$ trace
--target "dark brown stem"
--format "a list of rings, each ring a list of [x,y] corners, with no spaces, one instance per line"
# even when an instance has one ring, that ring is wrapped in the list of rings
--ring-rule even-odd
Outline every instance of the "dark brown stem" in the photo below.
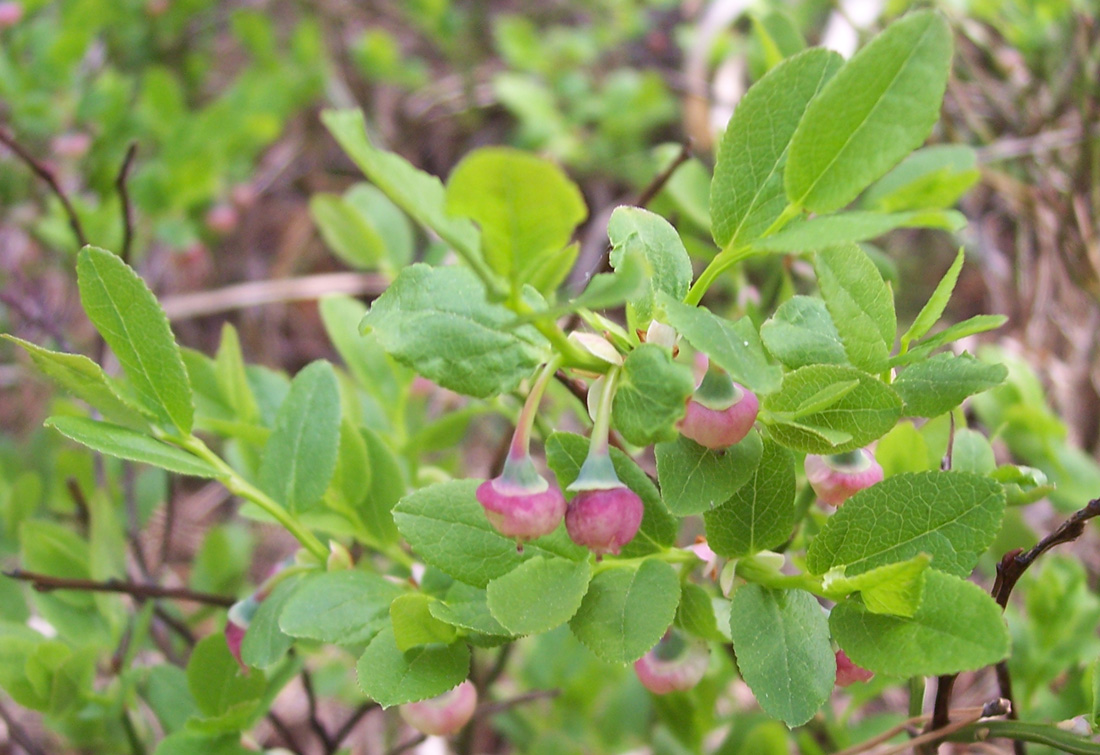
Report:
[[[269,711],[266,717],[283,740],[286,746],[297,755],[301,755],[304,751],[299,745],[289,727],[274,711]]]
[[[331,737],[330,746],[325,755],[333,755],[339,748],[343,742],[351,733],[364,717],[372,710],[378,707],[378,704],[374,702],[365,702],[358,707]]]
[[[517,706],[542,699],[551,699],[560,695],[563,690],[557,689],[537,690],[519,695],[505,700],[490,702],[479,705],[474,714],[474,718],[478,719],[490,716]]]
[[[232,597],[198,592],[183,588],[168,588],[155,585],[141,584],[113,579],[102,581],[57,577],[16,569],[2,573],[9,578],[30,582],[33,588],[40,592],[49,592],[55,590],[73,590],[129,594],[138,599],[148,599],[165,598],[225,607],[233,605],[237,600]]]
[[[692,156],[692,141],[688,140],[681,145],[681,150],[671,164],[660,173],[645,187],[632,204],[635,206],[645,208],[664,187],[678,168]]]
[[[333,752],[335,749],[330,735],[319,719],[317,713],[317,701],[310,673],[307,669],[303,669],[300,676],[307,699],[309,725],[320,740],[326,752]]]
[[[26,751],[27,755],[46,755],[45,751],[37,745],[34,741],[2,705],[0,705],[0,718],[6,726],[9,740],[15,742]]]
[[[134,232],[133,219],[133,210],[128,189],[128,178],[137,150],[137,143],[133,141],[128,148],[116,178],[115,185],[122,205],[123,237],[120,258],[129,265]]]
[[[67,490],[76,508],[77,521],[82,534],[87,535],[90,521],[90,511],[88,503],[76,477],[69,476],[65,481]]]
[[[408,751],[422,743],[427,739],[427,735],[421,734],[392,748],[385,755],[399,755],[404,752]]]
[[[0,127],[0,142],[9,149],[33,171],[39,178],[45,182],[60,201],[68,218],[71,227],[81,248],[89,243],[78,215],[72,203],[51,169],[27,151],[6,128]]]

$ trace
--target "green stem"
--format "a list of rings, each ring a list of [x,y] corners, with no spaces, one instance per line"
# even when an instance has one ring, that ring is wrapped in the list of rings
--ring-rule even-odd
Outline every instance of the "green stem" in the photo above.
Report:
[[[785,589],[802,589],[820,597],[826,597],[822,584],[821,578],[806,574],[792,575],[783,574],[771,568],[763,566],[749,558],[738,561],[736,568],[737,575],[748,581],[770,588]]]
[[[593,571],[593,575],[616,568],[637,568],[645,561],[654,559],[664,561],[671,564],[693,564],[699,562],[699,558],[689,549],[677,548],[673,547],[641,557],[621,558],[606,556],[595,564]]]
[[[298,521],[296,517],[262,491],[254,486],[238,474],[235,470],[216,454],[200,439],[192,435],[184,439],[173,439],[184,449],[212,465],[219,473],[219,478],[230,492],[253,502],[271,516],[286,529],[313,555],[323,564],[327,561],[328,550],[322,542]]]
[[[540,317],[531,320],[532,324],[551,344],[563,361],[563,366],[581,369],[602,374],[608,370],[609,364],[591,354],[575,343],[571,341],[556,323],[547,321]],[[534,309],[521,299],[509,301],[509,306],[518,314],[525,317],[538,314]]]

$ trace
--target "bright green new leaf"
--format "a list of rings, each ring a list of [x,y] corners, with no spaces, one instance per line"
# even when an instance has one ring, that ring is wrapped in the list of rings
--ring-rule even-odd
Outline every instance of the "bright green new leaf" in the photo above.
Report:
[[[679,437],[675,441],[658,444],[655,449],[658,478],[665,502],[672,513],[681,516],[704,513],[728,501],[735,492],[751,479],[760,462],[763,446],[759,434],[753,429],[742,441],[726,449],[714,450],[706,448],[687,438]]]
[[[368,184],[362,183],[354,186],[342,196],[326,193],[315,194],[311,197],[309,207],[311,215],[330,249],[341,259],[354,268],[370,270],[380,268],[393,274],[411,260],[413,248],[413,232],[406,215],[378,189]]]
[[[0,334],[0,338],[6,339],[22,347],[29,355],[37,368],[58,385],[100,412],[108,420],[137,430],[148,427],[148,422],[138,409],[119,393],[112,382],[97,363],[82,355],[51,351],[8,334]]]
[[[54,428],[63,435],[96,451],[120,458],[152,465],[185,475],[213,479],[219,476],[218,471],[208,463],[181,449],[125,427],[81,417],[57,416],[46,420],[46,426]]]
[[[880,439],[875,449],[875,458],[882,467],[886,477],[906,472],[922,472],[939,468],[938,461],[931,458],[931,453],[926,439],[911,422],[904,421],[897,424],[893,429]]]
[[[780,216],[787,204],[783,176],[790,142],[809,102],[842,65],[842,59],[837,53],[818,48],[803,52],[780,63],[750,88],[738,104],[721,140],[710,193],[710,207],[713,236],[719,247],[725,248],[757,239]]]
[[[935,334],[924,339],[906,353],[897,355],[890,360],[890,367],[904,366],[925,359],[934,350],[954,341],[1001,327],[1009,319],[1003,315],[977,315],[961,322],[954,324]]]
[[[677,611],[676,622],[677,626],[692,634],[705,640],[719,642],[725,642],[729,640],[719,631],[712,597],[705,589],[690,581],[682,584],[680,605]]]
[[[279,620],[286,605],[302,582],[301,578],[290,577],[279,582],[276,586],[261,602],[256,612],[253,616],[241,645],[241,659],[246,665],[263,668],[270,666],[283,658],[293,643],[293,638],[280,629]]]
[[[301,370],[292,382],[290,391],[278,413],[274,429],[266,444],[258,475],[261,488],[292,512],[304,512],[319,502],[333,476],[338,455],[341,411],[338,386],[332,366],[327,361],[317,360]]]
[[[888,386],[871,376],[853,368],[829,365],[809,365],[787,374],[780,391],[764,398],[763,410],[777,418],[769,426],[773,439],[790,448],[810,453],[837,453],[862,447],[885,434],[899,418],[902,404],[900,397]],[[858,386],[846,391],[837,401],[819,412],[798,416],[797,420],[786,418],[795,415],[802,406],[831,386],[857,380]]]
[[[89,245],[80,252],[77,263],[78,286],[82,305],[90,320],[116,355],[143,405],[162,421],[173,424],[183,436],[190,435],[194,410],[190,383],[176,342],[160,304],[142,279],[118,255]]]
[[[598,573],[592,580],[580,608],[569,624],[575,636],[601,659],[610,663],[627,664],[636,661],[658,642],[673,622],[680,600],[680,583],[676,572],[670,564],[655,559],[646,559],[637,566],[613,567]]]
[[[367,529],[379,544],[395,543],[399,538],[392,511],[395,505],[407,492],[405,474],[397,457],[377,433],[362,426],[360,433],[364,441],[369,461],[370,485],[365,498],[357,512]]]
[[[557,556],[573,560],[583,560],[588,551],[570,542],[563,529],[525,544],[522,553],[517,552],[515,540],[502,536],[492,527],[475,495],[480,480],[454,480],[422,488],[406,496],[395,506],[393,513],[398,529],[419,556],[429,565],[437,568],[459,580],[478,587],[484,587],[492,580],[507,574],[525,560],[538,556],[550,557]]]
[[[488,608],[493,618],[512,634],[522,635],[546,632],[568,621],[576,613],[587,590],[591,574],[589,561],[574,561],[557,558],[548,559],[540,556],[526,561],[509,573],[490,582],[486,588]]]
[[[782,369],[769,363],[758,333],[750,320],[744,317],[734,323],[715,315],[705,308],[693,307],[664,295],[660,301],[665,310],[668,323],[674,328],[696,349],[705,353],[712,362],[728,372],[734,380],[758,394],[770,393],[778,388],[782,377]]]
[[[367,640],[379,630],[376,620],[387,616],[391,602],[404,592],[400,586],[375,574],[360,570],[346,570],[307,575],[288,598],[278,618],[279,628],[288,636],[351,645]]]
[[[834,638],[856,664],[875,672],[901,677],[945,675],[982,668],[1004,659],[1009,653],[1009,635],[999,606],[984,589],[960,578],[931,569],[926,573],[923,599],[915,614],[910,618],[870,612],[859,600],[849,599],[833,608],[829,623]]]
[[[931,471],[896,475],[855,494],[830,517],[822,531],[809,545],[806,564],[811,573],[822,574],[838,566],[846,566],[846,575],[853,576],[883,565],[907,560],[926,552],[932,557],[931,568],[960,576],[967,576],[998,533],[1005,506],[1005,494],[1000,484],[986,477],[968,473]]]
[[[370,642],[356,666],[359,684],[364,693],[376,701],[384,708],[434,697],[451,689],[463,681],[469,673],[470,653],[464,641],[446,645],[425,645],[403,652],[397,647],[393,627],[385,626]]]
[[[869,612],[907,617],[914,616],[922,600],[925,578],[931,559],[930,555],[922,553],[907,560],[878,567],[851,577],[846,576],[840,568],[839,574],[829,573],[825,575],[825,589],[831,592],[842,593],[860,592],[865,607]]]
[[[253,755],[254,751],[243,746],[240,742],[241,738],[240,734],[212,734],[202,733],[188,729],[173,732],[158,743],[153,755],[230,755]]]
[[[208,717],[221,716],[242,703],[250,703],[252,708],[258,705],[267,683],[262,671],[254,670],[247,675],[242,674],[221,633],[214,633],[199,641],[192,651],[187,666],[187,676],[189,688],[201,712]]]
[[[391,286],[375,302],[360,327],[372,331],[384,349],[399,361],[446,388],[482,399],[511,391],[546,358],[543,338],[530,327],[511,327],[516,316],[503,306],[489,303],[483,285],[471,271],[458,267],[437,268],[416,264],[403,270]]]
[[[896,335],[896,319],[892,291],[866,253],[854,244],[828,247],[815,255],[815,267],[822,296],[852,364],[869,372],[880,372],[886,368]]]
[[[758,239],[752,245],[754,249],[763,252],[804,252],[820,250],[830,246],[867,241],[899,228],[931,228],[954,232],[964,227],[968,221],[962,214],[952,210],[923,210],[893,213],[884,213],[864,211],[852,211],[818,217],[791,224],[781,232]]]
[[[443,601],[434,601],[429,606],[432,615],[454,626],[470,630],[487,636],[510,637],[510,633],[489,612],[487,591],[459,581],[455,581],[448,589]]]
[[[824,302],[816,297],[794,296],[779,306],[771,317],[761,326],[760,335],[763,343],[770,353],[788,368],[795,369],[811,364],[831,364],[844,365],[849,362],[840,337]]]
[[[610,455],[616,472],[620,480],[642,499],[644,507],[644,515],[639,531],[632,541],[626,544],[621,551],[622,557],[631,558],[641,556],[670,547],[674,543],[679,522],[670,514],[657,489],[646,473],[626,454],[616,448],[610,448]],[[576,478],[588,452],[589,440],[576,434],[555,431],[546,441],[547,464],[553,471],[561,488],[565,490]]]
[[[1008,373],[1004,365],[986,363],[965,353],[961,355],[940,354],[906,367],[893,385],[905,403],[903,413],[908,416],[934,417],[954,409],[966,398],[999,385],[1004,381]]]
[[[842,67],[808,105],[791,142],[784,178],[787,197],[792,204],[821,214],[841,208],[923,142],[937,120],[950,69],[952,53],[951,30],[943,17],[934,11],[917,11],[890,25]]]
[[[608,223],[608,234],[612,247],[609,259],[612,266],[618,271],[635,255],[645,260],[651,271],[645,291],[630,301],[632,321],[636,327],[646,329],[654,315],[657,292],[662,292],[679,301],[686,295],[691,283],[693,272],[689,256],[676,229],[662,217],[641,208],[621,206],[615,209]]]
[[[650,288],[649,280],[650,271],[640,255],[635,253],[626,255],[619,261],[613,273],[603,273],[592,276],[583,292],[571,301],[568,305],[571,310],[582,307],[598,310],[617,306],[626,301],[634,299]]]
[[[982,433],[966,428],[957,429],[951,445],[951,470],[961,472],[969,472],[980,475],[987,475],[997,480],[993,473],[996,467],[996,459],[991,443]]]
[[[687,401],[694,391],[695,383],[690,366],[674,361],[669,350],[659,345],[646,343],[639,346],[629,353],[624,362],[620,380],[613,402],[613,424],[628,442],[638,446],[644,446],[677,438],[676,423],[684,416]]]
[[[783,721],[790,727],[798,726],[809,720],[831,694],[835,680],[835,658],[829,639],[829,629],[825,615],[816,599],[809,593],[799,590],[775,591],[752,583],[737,589],[732,598],[730,627],[739,670],[765,712]]]
[[[558,253],[568,244],[574,229],[587,215],[587,209],[579,189],[557,165],[541,157],[506,147],[484,147],[470,153],[455,167],[446,185],[446,209],[451,215],[473,219],[480,227],[482,252],[490,267],[517,290],[546,257]]]
[[[747,482],[737,490],[725,504],[704,514],[708,544],[716,554],[732,558],[746,556],[778,546],[790,537],[795,524],[794,502],[796,482],[793,453],[771,440],[765,440],[760,461]]]
[[[891,171],[867,190],[861,199],[861,206],[886,212],[950,207],[972,186],[981,178],[977,165],[977,155],[973,148],[965,145],[935,145],[918,150],[910,155]]]
[[[403,653],[419,646],[438,643],[449,644],[456,639],[457,634],[453,626],[436,618],[430,611],[430,605],[435,599],[421,593],[407,593],[394,599],[389,608],[390,617],[396,645]]]
[[[221,333],[221,340],[214,361],[215,371],[219,387],[227,405],[233,409],[240,421],[254,423],[260,421],[259,408],[248,381],[246,367],[236,329],[229,323],[224,323]]]
[[[953,292],[962,268],[965,258],[964,251],[961,246],[952,264],[937,285],[934,291],[909,328],[901,337],[902,349],[907,348],[909,343],[926,335],[941,317]]]

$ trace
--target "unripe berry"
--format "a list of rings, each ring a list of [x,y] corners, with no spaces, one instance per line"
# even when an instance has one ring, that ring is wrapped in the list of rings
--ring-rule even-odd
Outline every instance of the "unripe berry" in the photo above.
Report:
[[[858,449],[851,452],[830,456],[808,455],[805,460],[805,469],[807,480],[820,500],[829,505],[838,506],[857,492],[882,481],[884,476],[882,468],[868,449]]]
[[[673,691],[684,691],[695,687],[704,676],[709,664],[710,649],[705,642],[686,637],[676,630],[671,630],[656,646],[634,664],[635,671],[642,684],[650,691],[656,694],[666,694]]]
[[[743,386],[731,380],[726,373],[711,368],[706,374],[695,393],[688,401],[685,415],[678,424],[681,434],[706,448],[715,449],[727,448],[741,441],[753,427],[759,411],[759,402],[755,394]]]
[[[466,680],[453,689],[437,697],[400,706],[399,713],[406,723],[424,734],[438,736],[446,736],[455,733],[463,728],[472,717],[477,705],[477,692],[472,682]]]
[[[836,651],[836,686],[845,687],[857,682],[865,682],[870,680],[874,675],[874,673],[853,663],[843,650]]]
[[[559,488],[540,477],[536,485],[526,485],[503,475],[480,484],[476,492],[477,500],[481,503],[491,524],[501,534],[521,542],[549,534],[557,528],[566,512],[566,502]]]
[[[0,29],[7,28],[19,23],[23,16],[23,7],[20,2],[10,1],[0,2]]]
[[[623,546],[632,540],[640,527],[644,512],[644,506],[637,494],[621,483],[617,487],[593,489],[580,491],[570,503],[565,513],[565,522],[569,536],[575,543],[587,547],[599,556],[609,553],[616,556]]]

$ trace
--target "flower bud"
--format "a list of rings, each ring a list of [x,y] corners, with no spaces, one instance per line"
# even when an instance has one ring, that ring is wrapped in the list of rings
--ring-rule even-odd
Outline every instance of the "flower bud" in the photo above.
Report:
[[[463,728],[472,717],[477,705],[477,691],[472,683],[467,679],[453,689],[434,698],[400,706],[399,714],[410,726],[426,735],[445,736],[455,733]]]
[[[865,682],[870,680],[874,675],[874,673],[853,663],[843,650],[836,651],[836,686],[845,687],[857,682]]]
[[[695,639],[686,637],[677,630],[670,630],[658,644],[634,664],[635,671],[642,684],[650,691],[656,694],[666,694],[673,691],[686,691],[696,686],[705,674],[709,664],[710,649],[706,643]]]
[[[13,0],[9,0],[4,2],[0,2],[0,29],[13,26],[21,20],[23,16],[23,7],[21,3]]]
[[[511,478],[506,474],[482,483],[476,490],[477,500],[481,503],[491,524],[501,534],[521,542],[549,534],[557,528],[566,512],[566,502],[559,488],[536,474],[537,482],[527,483]]]
[[[227,645],[231,653],[243,672],[247,673],[248,668],[241,659],[241,649],[245,635],[252,619],[259,607],[259,601],[253,594],[234,604],[229,608],[224,632]]]
[[[828,505],[839,506],[854,494],[883,480],[883,470],[868,449],[858,449],[851,452],[830,456],[808,455],[805,460],[805,470],[808,481],[818,498]]]
[[[707,448],[714,449],[725,449],[741,441],[753,427],[759,411],[759,401],[754,393],[731,379],[726,373],[711,367],[703,378],[695,393],[688,401],[684,418],[677,424],[682,435]]]
[[[599,556],[609,553],[616,556],[623,546],[631,541],[637,533],[643,517],[644,507],[640,498],[630,489],[621,483],[618,487],[584,490],[577,494],[570,503],[565,513],[566,528],[571,539],[579,545],[587,547]]]

